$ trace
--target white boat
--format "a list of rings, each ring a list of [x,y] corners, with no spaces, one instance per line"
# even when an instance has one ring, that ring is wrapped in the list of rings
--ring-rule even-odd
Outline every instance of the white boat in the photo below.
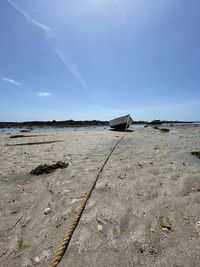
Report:
[[[133,122],[132,117],[131,119],[130,114],[128,114],[128,115],[114,119],[109,122],[109,126],[114,129],[122,131],[126,131],[127,129]]]

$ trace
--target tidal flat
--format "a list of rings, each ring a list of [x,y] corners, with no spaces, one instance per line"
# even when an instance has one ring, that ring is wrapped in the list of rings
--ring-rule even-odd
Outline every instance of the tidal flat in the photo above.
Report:
[[[163,125],[171,131],[163,132],[150,126],[137,128],[127,133],[123,140],[119,143],[106,164],[88,201],[84,211],[59,266],[81,267],[83,266],[94,267],[114,266],[118,267],[131,266],[199,266],[200,258],[200,159],[191,153],[200,151],[200,125]],[[48,266],[85,195],[110,151],[125,133],[104,129],[96,131],[76,131],[35,133],[25,133],[30,138],[12,138],[7,134],[0,134],[0,250],[1,266],[6,267],[27,266]],[[29,173],[42,164],[55,164],[60,161],[68,164],[67,168],[59,169],[47,174],[33,175]],[[28,142],[36,145],[22,145]]]

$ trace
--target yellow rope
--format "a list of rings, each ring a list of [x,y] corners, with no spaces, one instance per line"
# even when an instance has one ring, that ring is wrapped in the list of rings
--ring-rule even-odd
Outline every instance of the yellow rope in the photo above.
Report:
[[[83,212],[88,200],[89,199],[92,192],[100,175],[104,168],[104,167],[118,144],[120,143],[125,136],[125,134],[123,137],[119,139],[108,155],[100,169],[94,181],[91,186],[90,190],[87,193],[85,199],[81,202],[80,206],[77,211],[67,231],[66,232],[62,241],[56,252],[56,253],[52,259],[51,263],[50,263],[49,267],[56,267],[61,260],[67,248],[74,231],[75,231],[76,226],[77,226]]]

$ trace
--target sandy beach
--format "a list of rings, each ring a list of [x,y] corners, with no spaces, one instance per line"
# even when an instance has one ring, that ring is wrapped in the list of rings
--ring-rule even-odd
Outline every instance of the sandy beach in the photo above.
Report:
[[[95,267],[156,266],[170,266],[174,267],[191,266],[200,266],[200,224],[200,165],[200,159],[190,153],[194,151],[200,151],[200,125],[180,125],[170,126],[165,126],[170,129],[170,133],[163,133],[150,127],[144,128],[137,128],[127,133],[123,140],[119,143],[104,168],[100,176],[73,235],[66,252],[58,266],[82,267],[81,266]],[[48,266],[82,200],[110,151],[125,133],[106,130],[96,131],[45,133],[34,133],[34,137],[10,139],[10,135],[0,134],[0,258],[2,267],[15,267]],[[58,161],[68,162],[69,166],[64,169],[58,169],[51,173],[37,176],[29,174],[31,170],[42,164],[52,164]],[[54,143],[13,146],[19,144],[51,141],[61,141]],[[49,207],[49,214],[44,213]],[[32,136],[33,132],[25,135]]]

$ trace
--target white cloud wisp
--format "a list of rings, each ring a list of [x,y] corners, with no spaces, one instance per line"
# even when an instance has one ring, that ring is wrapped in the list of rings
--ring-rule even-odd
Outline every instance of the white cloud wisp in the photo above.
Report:
[[[46,97],[51,95],[51,93],[45,92],[39,92],[36,94],[40,97]]]
[[[9,83],[16,85],[20,85],[21,83],[16,81],[13,79],[8,78],[4,77],[2,77],[2,80]]]
[[[63,53],[53,45],[52,45],[51,41],[51,37],[53,37],[53,33],[51,28],[48,26],[39,22],[28,14],[23,10],[16,5],[13,1],[9,0],[7,1],[20,13],[24,16],[28,23],[29,23],[37,27],[44,32],[47,43],[54,51],[57,55],[60,58],[67,69],[74,77],[77,81],[85,90],[86,91],[88,91],[88,86],[84,80],[82,76],[75,65],[69,60],[69,58],[64,57]]]

